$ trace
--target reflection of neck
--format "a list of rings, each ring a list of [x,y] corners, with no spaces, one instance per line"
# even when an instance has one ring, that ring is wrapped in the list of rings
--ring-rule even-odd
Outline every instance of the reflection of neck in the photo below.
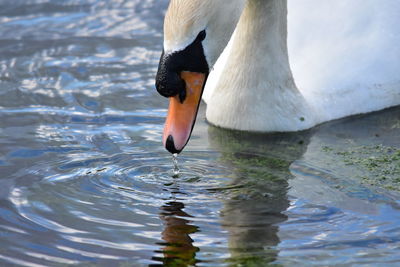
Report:
[[[297,133],[266,134],[236,131],[232,131],[215,127],[208,127],[208,138],[211,150],[219,151],[221,156],[218,161],[225,166],[227,170],[232,170],[232,179],[228,186],[235,189],[227,191],[223,201],[224,206],[220,212],[221,216],[221,225],[228,232],[229,246],[232,261],[237,265],[250,266],[267,266],[277,258],[279,253],[279,224],[287,220],[285,213],[290,204],[287,194],[289,187],[288,182],[292,177],[289,167],[293,162],[301,158],[306,150],[312,134],[309,130]]]
[[[230,53],[219,81],[215,87],[214,93],[208,103],[207,117],[210,122],[223,127],[256,131],[288,131],[311,127],[312,121],[299,120],[310,113],[304,99],[297,89],[292,76],[288,59],[287,38],[287,2],[280,0],[249,0],[244,10],[232,40]]]
[[[196,262],[195,256],[198,248],[193,246],[193,241],[190,236],[190,234],[197,232],[197,227],[189,224],[189,221],[181,218],[182,217],[192,217],[182,210],[184,208],[184,204],[179,202],[170,202],[161,207],[162,211],[159,217],[163,220],[165,228],[161,235],[166,244],[166,245],[163,249],[164,257],[163,261],[166,265],[175,263],[180,264],[184,263],[184,265],[194,265]]]

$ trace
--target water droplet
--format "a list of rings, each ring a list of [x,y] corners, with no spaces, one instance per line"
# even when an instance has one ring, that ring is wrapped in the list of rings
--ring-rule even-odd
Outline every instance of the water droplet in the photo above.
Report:
[[[180,170],[178,164],[178,154],[176,153],[175,152],[172,156],[174,166],[173,173],[173,177],[176,178],[179,176]]]

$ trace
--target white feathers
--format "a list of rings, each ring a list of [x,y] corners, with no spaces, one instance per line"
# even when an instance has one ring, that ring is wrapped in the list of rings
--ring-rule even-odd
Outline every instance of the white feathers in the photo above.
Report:
[[[214,65],[215,62],[228,42],[235,28],[238,21],[246,0],[171,0],[165,17],[164,26],[164,50],[167,54],[182,50],[192,43],[196,37],[201,31],[206,30],[207,37],[203,42],[203,46],[205,51],[205,55],[210,66]]]
[[[287,9],[285,0],[249,0],[228,48],[215,66],[214,72],[210,75],[204,96],[207,103],[207,118],[211,123],[226,128],[255,131],[294,131],[309,128],[321,122],[355,114],[373,111],[400,104],[400,15],[400,0],[386,0],[382,1],[370,0],[289,0]]]

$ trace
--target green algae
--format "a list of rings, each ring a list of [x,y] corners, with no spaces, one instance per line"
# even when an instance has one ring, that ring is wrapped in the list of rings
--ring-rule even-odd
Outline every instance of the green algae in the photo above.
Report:
[[[364,185],[376,186],[391,190],[400,191],[400,148],[392,147],[381,145],[365,145],[363,146],[353,147],[339,151],[334,148],[328,147],[326,146],[322,147],[322,151],[339,156],[342,162],[347,166],[355,168],[355,177],[359,178]]]

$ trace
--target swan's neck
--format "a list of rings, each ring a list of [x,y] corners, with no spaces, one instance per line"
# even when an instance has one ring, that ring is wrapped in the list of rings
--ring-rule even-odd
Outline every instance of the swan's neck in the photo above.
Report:
[[[246,63],[252,63],[255,73],[263,73],[265,79],[271,80],[284,80],[291,79],[291,73],[288,62],[287,43],[287,6],[286,1],[278,0],[249,0],[236,30],[236,35],[234,41],[234,48],[236,56],[230,60],[244,61]],[[271,70],[270,66],[275,66]]]
[[[218,82],[214,83],[213,94],[208,100],[207,119],[212,123],[222,127],[242,130],[263,131],[288,131],[308,128],[314,125],[313,119],[309,118],[311,113],[303,97],[296,88],[289,65],[287,43],[287,2],[282,0],[249,0],[244,10],[229,46],[229,51],[225,51],[226,62],[216,66],[216,72],[222,73],[218,78]]]

